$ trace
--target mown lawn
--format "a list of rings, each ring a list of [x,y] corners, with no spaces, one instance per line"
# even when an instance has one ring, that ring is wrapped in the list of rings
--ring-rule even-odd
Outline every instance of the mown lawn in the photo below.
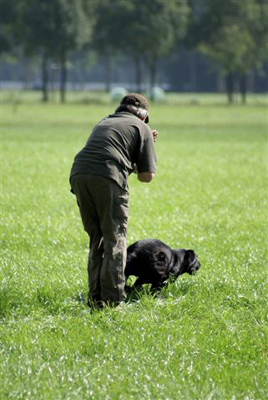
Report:
[[[268,340],[267,287],[267,110],[264,99],[250,102],[248,106],[229,106],[208,96],[198,97],[198,101],[171,96],[168,104],[151,106],[151,127],[160,131],[156,147],[158,158],[158,173],[152,184],[140,184],[133,175],[129,180],[131,201],[128,234],[128,244],[143,238],[159,238],[173,247],[193,248],[198,254],[203,267],[196,276],[183,276],[162,292],[162,298],[154,299],[144,291],[139,300],[125,305],[120,313],[112,309],[91,314],[81,301],[82,294],[86,295],[86,266],[88,239],[83,231],[75,199],[69,191],[68,175],[74,155],[83,146],[92,127],[103,116],[113,111],[115,105],[106,100],[95,106],[93,101],[76,103],[43,105],[33,101],[18,102],[12,97],[4,96],[2,108],[2,166],[0,304],[0,399],[123,399],[199,399],[234,399],[267,399],[267,346]]]

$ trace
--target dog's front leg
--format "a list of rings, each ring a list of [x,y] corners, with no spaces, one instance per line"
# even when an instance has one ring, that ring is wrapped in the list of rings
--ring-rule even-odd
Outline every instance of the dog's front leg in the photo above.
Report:
[[[143,279],[141,278],[137,278],[133,285],[132,286],[125,284],[125,292],[128,294],[132,292],[133,290],[137,290],[145,283]]]
[[[145,283],[143,279],[141,278],[137,278],[133,285],[132,286],[125,284],[125,292],[126,294],[130,294],[133,290],[137,290]]]
[[[132,288],[130,285],[125,285],[125,289],[124,287],[125,291],[125,293],[129,294],[130,292],[131,294]]]
[[[139,277],[138,277],[134,283],[132,287],[134,289],[138,289],[145,283],[146,283],[143,278]]]
[[[157,283],[153,283],[151,286],[150,290],[151,294],[155,294],[161,290],[162,288],[166,286],[166,283],[164,282],[155,282]]]

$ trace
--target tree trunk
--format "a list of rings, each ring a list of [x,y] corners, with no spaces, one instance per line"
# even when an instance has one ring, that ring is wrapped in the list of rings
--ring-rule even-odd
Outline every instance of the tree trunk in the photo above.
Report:
[[[111,55],[109,51],[106,54],[106,86],[106,91],[109,93],[111,89],[111,70],[112,72],[111,63]]]
[[[247,78],[247,89],[249,92],[254,93],[255,89],[255,73],[254,69],[251,69],[251,70],[248,75]]]
[[[234,97],[234,74],[235,73],[231,72],[226,76],[226,87],[228,99],[228,103],[231,104],[233,103]]]
[[[224,79],[218,72],[217,81],[217,92],[219,93],[223,93],[225,92],[224,83]]]
[[[30,70],[30,66],[27,58],[25,57],[23,57],[21,61],[22,70],[23,74],[23,88],[26,90],[30,89],[30,79],[31,75]]]
[[[246,104],[247,85],[247,75],[244,73],[242,73],[241,72],[239,85],[241,97],[242,103],[242,104]]]
[[[66,55],[65,51],[63,50],[61,55],[60,64],[61,71],[60,82],[60,95],[61,103],[63,103],[65,102],[66,94],[66,88],[67,74]]]
[[[140,93],[141,93],[142,74],[141,65],[141,59],[140,55],[136,55],[135,59],[136,73],[136,82],[137,92]]]
[[[150,63],[150,93],[152,98],[153,96],[153,88],[154,88],[156,84],[156,80],[157,64],[157,58],[155,57],[153,57]]]
[[[144,72],[143,77],[143,83],[145,86],[145,90],[146,96],[149,100],[151,97],[152,93],[150,85],[150,64],[148,60],[148,56],[147,58],[146,55],[143,55],[142,59],[143,59]]]
[[[48,57],[46,53],[47,52],[44,52],[42,58],[42,101],[44,102],[48,102],[48,80],[49,82],[48,75]]]
[[[191,92],[196,92],[197,82],[197,75],[196,60],[196,56],[194,52],[193,51],[190,57],[190,70],[191,88]]]

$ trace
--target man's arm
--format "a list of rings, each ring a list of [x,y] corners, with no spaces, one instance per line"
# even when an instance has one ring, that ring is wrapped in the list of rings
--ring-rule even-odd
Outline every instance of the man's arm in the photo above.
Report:
[[[155,175],[155,173],[153,172],[143,172],[139,173],[138,170],[137,166],[135,163],[133,166],[133,172],[137,174],[137,177],[140,182],[143,182],[148,183],[152,181]],[[153,137],[153,141],[155,142],[157,140],[158,136],[158,131],[156,130],[152,130],[151,133]]]
[[[135,163],[133,166],[133,172],[136,174],[139,181],[147,183],[151,182],[155,175],[155,173],[150,172],[146,172],[138,173],[137,167]]]

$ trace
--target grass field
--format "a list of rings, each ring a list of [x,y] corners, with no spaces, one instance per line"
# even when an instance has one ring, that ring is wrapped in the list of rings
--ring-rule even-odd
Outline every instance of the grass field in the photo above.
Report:
[[[219,99],[199,96],[197,102],[185,97],[170,96],[168,105],[151,105],[151,127],[160,131],[156,146],[159,172],[151,184],[140,184],[133,175],[129,180],[131,202],[127,244],[146,237],[159,238],[173,247],[194,248],[203,266],[196,276],[183,276],[162,292],[162,298],[154,299],[144,291],[138,301],[124,305],[121,312],[109,309],[91,314],[81,301],[81,294],[86,294],[86,266],[88,239],[83,231],[75,199],[69,191],[68,176],[74,155],[84,144],[93,125],[116,107],[107,100],[94,106],[94,99],[87,104],[71,102],[63,106],[56,103],[44,105],[34,101],[34,95],[21,100],[6,94],[2,98],[2,207],[0,292],[0,399],[93,399],[97,400],[138,399],[176,399],[263,400],[267,398],[267,345],[268,341],[267,292],[267,110],[267,98],[249,99],[249,105],[228,107]]]

